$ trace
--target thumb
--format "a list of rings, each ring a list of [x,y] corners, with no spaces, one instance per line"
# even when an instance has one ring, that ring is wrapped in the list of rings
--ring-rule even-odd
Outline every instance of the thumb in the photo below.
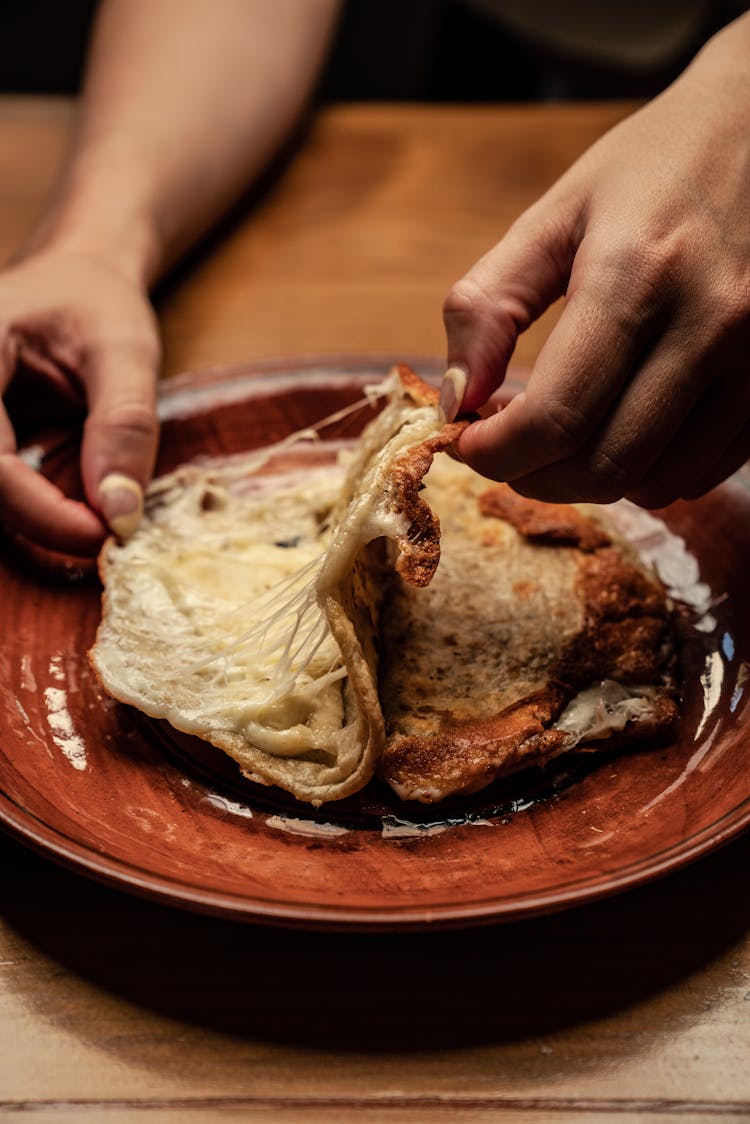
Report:
[[[450,421],[460,409],[464,412],[474,411],[483,404],[502,382],[519,334],[565,291],[579,239],[582,205],[577,197],[563,198],[553,189],[514,223],[503,239],[487,253],[453,286],[444,303],[443,314],[447,336],[448,366],[463,372],[467,378],[461,401],[456,401],[456,385],[464,381],[453,376],[444,383],[441,402]]]
[[[91,505],[119,537],[126,538],[136,529],[142,513],[144,489],[152,473],[158,441],[158,423],[156,411],[157,357],[144,358],[128,352],[113,351],[93,357],[86,381],[90,411],[84,432],[81,457],[82,474],[87,497]]]

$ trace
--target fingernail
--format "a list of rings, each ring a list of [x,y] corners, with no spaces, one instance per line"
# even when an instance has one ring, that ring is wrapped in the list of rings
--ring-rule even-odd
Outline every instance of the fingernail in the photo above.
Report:
[[[99,501],[102,513],[111,530],[121,539],[126,539],[131,536],[139,524],[143,510],[143,493],[139,484],[131,478],[119,473],[111,473],[103,479],[99,488]]]
[[[444,376],[440,394],[440,408],[447,422],[453,421],[458,413],[462,402],[466,386],[468,371],[460,366],[454,365],[447,370]]]

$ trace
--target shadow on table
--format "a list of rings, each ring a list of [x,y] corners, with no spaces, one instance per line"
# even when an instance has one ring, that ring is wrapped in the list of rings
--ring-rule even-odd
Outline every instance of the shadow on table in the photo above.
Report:
[[[90,883],[27,852],[11,841],[0,840],[0,862],[7,875],[2,912],[18,935],[61,966],[107,994],[192,1026],[245,1038],[318,1050],[407,1052],[523,1042],[606,1017],[648,1000],[648,1037],[689,1027],[717,997],[710,966],[738,941],[750,925],[750,897],[740,892],[750,861],[750,835],[719,852],[659,882],[609,900],[556,916],[482,929],[390,935],[327,934],[256,927],[193,915],[146,902]],[[616,1061],[645,1049],[640,1034],[619,1036]],[[45,1018],[55,1019],[43,989],[30,987],[25,999]],[[134,1054],[132,1061],[148,1065],[148,1059]]]

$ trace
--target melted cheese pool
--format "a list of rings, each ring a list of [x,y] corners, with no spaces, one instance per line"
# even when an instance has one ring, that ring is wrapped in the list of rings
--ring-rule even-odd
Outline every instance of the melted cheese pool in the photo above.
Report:
[[[128,700],[156,717],[166,718],[187,732],[233,731],[273,756],[295,756],[315,750],[321,732],[344,726],[341,656],[313,595],[316,574],[330,537],[326,518],[341,488],[341,472],[327,467],[303,478],[267,477],[249,492],[222,483],[219,473],[190,468],[167,477],[152,498],[142,532],[117,550],[118,581],[111,584],[110,614],[117,627],[111,644],[105,636],[98,639],[105,678],[127,683]]]

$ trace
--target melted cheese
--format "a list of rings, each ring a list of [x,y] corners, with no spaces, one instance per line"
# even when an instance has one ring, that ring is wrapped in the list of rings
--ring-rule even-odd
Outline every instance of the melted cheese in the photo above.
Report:
[[[584,740],[603,740],[624,729],[629,721],[647,716],[653,709],[653,701],[659,693],[653,686],[625,686],[613,680],[606,680],[583,690],[572,699],[555,724],[555,728],[570,734],[570,749]]]
[[[290,479],[252,476],[270,460],[266,449],[223,465],[188,466],[154,483],[147,494],[145,518],[138,532],[127,543],[111,548],[110,566],[117,566],[117,578],[107,582],[104,620],[91,657],[104,683],[115,696],[187,732],[215,741],[240,759],[247,776],[286,784],[285,774],[264,761],[285,759],[329,770],[331,786],[355,772],[362,750],[355,738],[358,720],[347,701],[346,668],[322,607],[349,573],[360,548],[380,535],[395,538],[408,532],[407,519],[391,511],[385,483],[394,458],[440,428],[436,407],[419,407],[401,394],[397,372],[369,394],[368,399],[394,395],[365,431],[345,470],[301,473]],[[283,448],[316,434],[316,426],[284,440]],[[343,416],[367,403],[358,403],[332,417]]]
[[[341,472],[323,471],[290,488],[269,479],[265,489],[249,495],[236,495],[212,474],[193,469],[161,493],[141,531],[120,550],[120,579],[109,595],[117,621],[118,643],[106,653],[107,675],[127,683],[133,702],[159,717],[177,720],[185,731],[231,730],[260,744],[266,752],[287,756],[313,748],[314,730],[343,725],[340,652],[328,631],[314,597],[314,581],[330,536],[325,520],[340,489]]]

